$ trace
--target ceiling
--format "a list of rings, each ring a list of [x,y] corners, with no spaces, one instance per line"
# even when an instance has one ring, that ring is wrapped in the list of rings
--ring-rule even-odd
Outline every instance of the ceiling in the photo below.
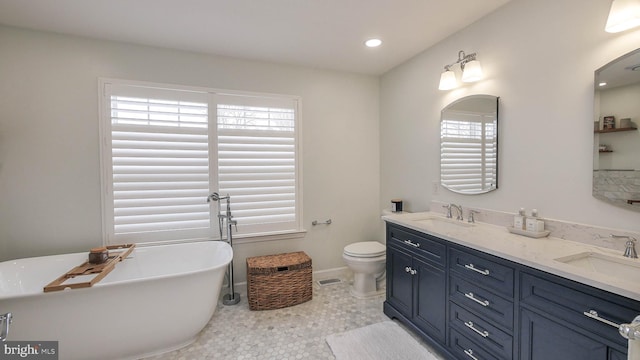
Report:
[[[0,0],[0,24],[67,34],[255,60],[376,75],[387,71],[500,7],[511,0],[81,0]],[[366,48],[362,42],[373,37],[381,38],[384,44],[377,48]]]

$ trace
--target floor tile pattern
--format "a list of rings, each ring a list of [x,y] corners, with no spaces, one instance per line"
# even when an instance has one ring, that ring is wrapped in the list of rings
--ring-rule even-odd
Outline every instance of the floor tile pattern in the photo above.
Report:
[[[246,292],[241,293],[241,301],[238,305],[226,306],[219,304],[211,320],[194,343],[185,348],[148,359],[159,360],[192,360],[196,359],[237,360],[258,359],[271,360],[318,359],[335,359],[324,339],[327,335],[361,327],[390,319],[382,311],[382,304],[384,300],[384,294],[365,300],[356,299],[349,294],[347,278],[342,283],[320,286],[314,281],[313,288],[313,299],[305,303],[283,309],[259,311],[249,311]]]

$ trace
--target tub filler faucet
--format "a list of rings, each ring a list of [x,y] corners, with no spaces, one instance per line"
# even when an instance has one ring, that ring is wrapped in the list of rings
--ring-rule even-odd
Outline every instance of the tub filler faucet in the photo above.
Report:
[[[4,342],[7,339],[9,331],[9,326],[12,322],[12,317],[13,319],[12,313],[8,313],[0,315],[0,341]]]
[[[218,206],[218,217],[219,223],[220,239],[223,239],[223,228],[226,219],[226,241],[232,248],[233,246],[232,227],[235,226],[237,232],[237,220],[234,220],[231,211],[231,202],[230,195],[220,196],[218,192],[214,192],[207,197],[207,202],[216,201]],[[234,291],[233,258],[228,266],[227,272],[227,276],[229,291],[229,293],[223,296],[223,305],[234,305],[240,303],[240,294]],[[220,203],[222,200],[226,200],[226,210],[223,215]]]

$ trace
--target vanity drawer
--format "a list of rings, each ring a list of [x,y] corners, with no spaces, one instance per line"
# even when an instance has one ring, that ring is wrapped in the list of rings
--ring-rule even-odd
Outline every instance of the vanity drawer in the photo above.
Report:
[[[514,294],[514,269],[498,263],[487,256],[481,256],[467,251],[463,251],[455,248],[450,248],[450,268],[465,278],[477,284],[488,288],[507,297],[512,298]]]
[[[523,272],[521,276],[521,303],[538,309],[545,313],[549,314],[573,324],[584,330],[625,347],[628,341],[620,336],[617,328],[602,321],[603,318],[616,324],[629,323],[640,313],[640,303],[609,293],[600,292],[596,289],[564,279],[554,277],[554,281],[549,280]],[[596,316],[600,319],[592,318]]]
[[[513,330],[513,303],[501,297],[486,289],[461,279],[456,276],[450,276],[450,300],[474,313],[478,316],[503,326],[509,330]]]
[[[436,264],[444,266],[446,259],[446,245],[439,240],[428,235],[419,233],[412,230],[396,226],[389,224],[387,228],[387,240],[402,248],[410,250],[424,258]]]
[[[457,359],[482,360],[500,360],[487,351],[452,328],[450,330],[450,345],[449,347]]]
[[[483,319],[460,307],[452,303],[450,307],[450,324],[456,328],[456,330],[466,337],[473,340],[480,345],[491,351],[492,354],[507,359],[511,359],[513,355],[513,341],[512,336],[504,332]]]

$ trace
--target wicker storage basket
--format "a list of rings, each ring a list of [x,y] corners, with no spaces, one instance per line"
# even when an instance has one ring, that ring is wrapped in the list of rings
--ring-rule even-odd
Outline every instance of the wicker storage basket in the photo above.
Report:
[[[312,271],[311,258],[303,252],[293,252],[280,254],[247,258],[247,288],[249,306],[251,310],[266,310],[277,309],[295,305],[308,301],[312,299]]]

